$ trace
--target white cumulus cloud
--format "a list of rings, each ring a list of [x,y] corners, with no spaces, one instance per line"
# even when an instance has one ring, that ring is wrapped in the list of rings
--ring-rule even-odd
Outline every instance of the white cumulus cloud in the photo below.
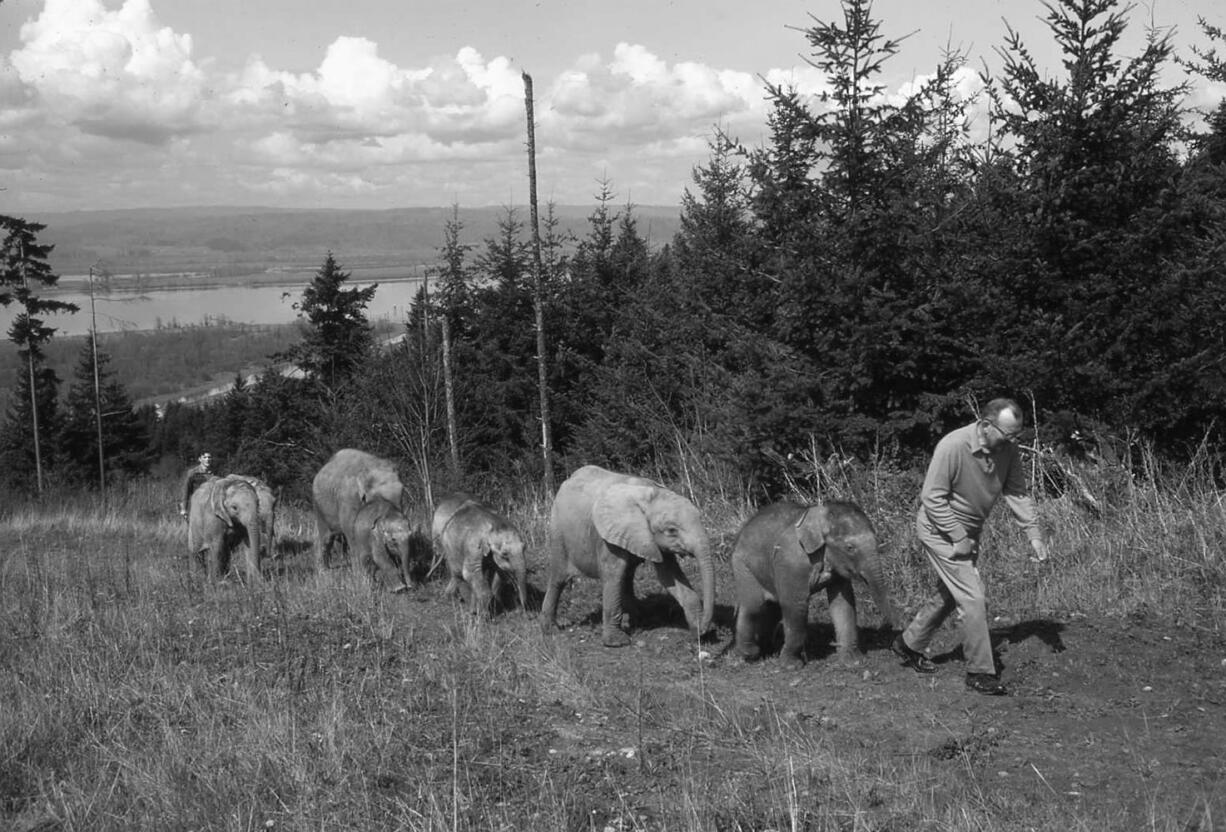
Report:
[[[87,133],[154,143],[202,128],[201,111],[207,92],[204,71],[192,60],[192,37],[159,25],[149,0],[125,0],[118,9],[108,9],[101,0],[47,0],[40,16],[21,27],[22,46],[11,54],[9,59],[20,80],[39,96],[41,108],[50,118],[72,124]]]

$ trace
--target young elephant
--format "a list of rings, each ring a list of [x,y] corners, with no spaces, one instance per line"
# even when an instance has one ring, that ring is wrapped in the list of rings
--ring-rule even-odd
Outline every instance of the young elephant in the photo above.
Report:
[[[275,513],[277,500],[272,490],[263,480],[253,476],[237,474],[232,475],[243,480],[253,487],[257,495],[261,537],[261,555],[267,557],[277,557],[275,546]]]
[[[356,449],[341,449],[317,473],[311,486],[317,529],[314,553],[315,569],[322,570],[327,567],[328,556],[333,543],[340,541],[352,548],[355,518],[362,507],[377,497],[385,500],[398,507],[402,504],[403,486],[392,462]]]
[[[838,502],[806,506],[783,501],[764,508],[744,525],[736,538],[731,558],[737,598],[736,648],[747,659],[758,658],[781,613],[785,638],[781,656],[788,667],[803,666],[802,650],[806,641],[810,595],[825,586],[839,652],[845,659],[859,651],[853,578],[866,583],[884,617],[893,627],[898,618],[879,574],[877,538],[869,518],[854,503]]]
[[[252,580],[260,580],[259,556],[261,536],[257,494],[251,485],[237,477],[230,476],[222,478],[211,477],[194,490],[189,501],[188,547],[190,556],[199,560],[203,552],[206,556],[206,566],[209,577],[214,580],[221,578],[228,570],[231,554],[242,547],[245,553],[244,561],[248,578]]]
[[[516,589],[521,610],[527,610],[527,595],[525,547],[521,533],[511,522],[491,508],[466,494],[456,494],[443,499],[435,510],[432,531],[435,544],[446,561],[451,576],[444,593],[451,596],[458,592],[480,617],[489,617],[492,600],[500,597],[504,577],[509,577]]]
[[[413,572],[429,565],[431,555],[429,542],[421,532],[415,528],[399,508],[386,499],[375,497],[360,507],[354,519],[352,530],[347,535],[356,562],[367,571],[373,581],[378,573],[382,574],[386,585],[394,592],[402,592],[414,586]]]
[[[645,561],[651,561],[662,585],[681,604],[690,627],[701,637],[709,629],[714,611],[714,576],[709,539],[697,508],[691,501],[649,480],[608,471],[591,465],[579,469],[559,487],[551,511],[548,585],[542,607],[542,627],[547,633],[556,627],[555,616],[561,589],[577,573],[603,581],[602,640],[606,647],[619,647],[631,643],[625,627],[625,606],[633,600],[632,589],[635,569]],[[678,564],[678,556],[693,556],[698,564],[702,589],[700,598]]]

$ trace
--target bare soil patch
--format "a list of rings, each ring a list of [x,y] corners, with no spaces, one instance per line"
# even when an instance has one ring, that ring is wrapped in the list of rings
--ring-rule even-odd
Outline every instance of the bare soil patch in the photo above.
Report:
[[[999,829],[1062,828],[1065,823],[1103,829],[1155,828],[1214,829],[1226,818],[1226,640],[1221,633],[1159,619],[1095,620],[1078,613],[996,617],[992,632],[1010,696],[989,698],[966,690],[957,630],[947,626],[934,645],[938,674],[923,677],[901,665],[888,648],[891,632],[863,629],[864,657],[851,664],[832,654],[833,632],[818,612],[810,632],[809,663],[800,671],[785,671],[775,659],[747,665],[731,653],[732,608],[719,607],[717,636],[699,647],[688,634],[672,599],[659,593],[642,600],[633,646],[615,651],[600,646],[597,583],[576,581],[564,595],[559,619],[572,621],[553,642],[597,688],[597,703],[583,708],[562,700],[538,702],[524,754],[573,784],[591,814],[602,816],[606,829],[654,828],[653,819],[667,818],[679,796],[668,784],[685,776],[725,780],[739,790],[725,828],[769,828],[781,798],[803,807],[846,801],[863,809],[866,828],[932,828],[932,819],[974,801]],[[854,784],[862,767],[864,790],[859,795],[832,794],[833,781],[794,749],[828,752]],[[688,702],[711,717],[712,732],[700,735],[676,718]],[[765,760],[753,734],[785,736],[776,760]],[[916,787],[931,790],[924,807],[914,805]],[[797,764],[785,786],[778,781],[790,760]],[[890,791],[891,770],[909,781]],[[422,604],[412,614],[430,615],[432,604]]]

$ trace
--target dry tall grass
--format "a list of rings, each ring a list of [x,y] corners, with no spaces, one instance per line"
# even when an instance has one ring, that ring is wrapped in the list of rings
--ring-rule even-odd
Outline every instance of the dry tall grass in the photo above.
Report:
[[[1009,813],[977,792],[974,778],[949,779],[927,761],[844,744],[834,732],[797,734],[781,705],[736,706],[718,700],[703,685],[639,685],[636,702],[608,702],[605,679],[579,656],[594,645],[543,639],[534,621],[514,614],[485,625],[447,603],[380,594],[351,569],[317,575],[299,567],[310,531],[305,513],[290,507],[280,521],[287,555],[265,584],[209,584],[185,563],[183,527],[168,509],[166,483],[136,483],[104,504],[84,496],[0,510],[0,826],[22,830],[331,829],[882,829],[881,806],[889,804],[889,829],[1013,829]],[[1159,472],[1156,467],[1136,477],[1087,479],[1102,504],[1097,516],[1068,498],[1043,503],[1057,562],[1041,568],[1024,562],[1025,541],[998,515],[987,540],[992,602],[997,609],[1113,616],[1155,612],[1219,633],[1226,605],[1226,507],[1203,471]],[[891,588],[909,609],[929,583],[910,533],[918,475],[889,468],[817,460],[821,496],[855,498],[874,516],[884,542]],[[730,489],[691,484],[718,541],[726,545],[750,510]],[[617,722],[625,747],[593,749],[578,762],[550,747],[561,737],[582,745],[590,726],[607,726]],[[543,549],[548,505],[538,497],[525,498],[511,510],[538,554]],[[1028,805],[1026,817],[1034,828],[1078,827],[1060,808]],[[666,808],[646,817],[627,795],[627,782]],[[1159,815],[1150,828],[1176,828],[1176,821]],[[726,574],[721,599],[731,603]]]

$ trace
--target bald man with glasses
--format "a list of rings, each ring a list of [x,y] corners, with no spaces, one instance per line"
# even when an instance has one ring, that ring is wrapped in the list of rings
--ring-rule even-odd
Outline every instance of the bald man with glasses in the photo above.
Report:
[[[978,570],[978,538],[997,499],[1002,496],[1034,550],[1032,560],[1043,562],[1049,557],[1031,498],[1027,494],[1023,466],[1017,443],[1023,429],[1023,412],[1014,400],[1001,398],[990,401],[977,421],[953,431],[940,440],[929,465],[921,493],[921,505],[917,518],[917,532],[929,561],[939,577],[939,596],[928,602],[892,644],[892,651],[919,674],[935,673],[936,667],[925,653],[934,634],[954,610],[960,611],[967,689],[989,695],[1003,695],[1008,692],[1000,682],[991,647],[984,586]]]

